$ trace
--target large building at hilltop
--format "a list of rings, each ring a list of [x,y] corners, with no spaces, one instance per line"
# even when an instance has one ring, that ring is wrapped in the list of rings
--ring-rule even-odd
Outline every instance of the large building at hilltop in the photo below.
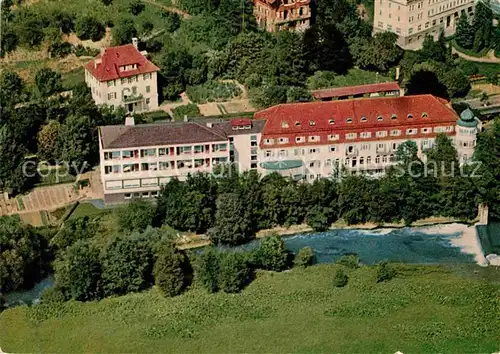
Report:
[[[311,16],[311,0],[254,0],[254,13],[258,26],[270,32],[282,30],[304,31],[310,26]]]
[[[90,62],[85,65],[85,81],[91,90],[93,99],[97,105],[107,105],[112,108],[123,107],[129,112],[134,112],[138,113],[157,110],[158,108],[157,73],[160,69],[146,58],[146,52],[140,52],[137,47],[137,39],[134,38],[132,44],[115,47],[103,48],[100,54]]]
[[[462,163],[470,159],[476,142],[476,134],[481,127],[480,121],[468,109],[459,117],[446,101],[431,95],[373,98],[277,105],[256,113],[254,119],[234,119],[230,121],[179,122],[159,124],[134,125],[129,117],[128,124],[117,126],[104,126],[99,128],[100,164],[106,203],[119,203],[134,198],[151,198],[156,196],[160,188],[172,178],[184,179],[189,174],[200,172],[214,173],[214,166],[232,163],[237,165],[239,171],[255,170],[264,175],[275,172],[299,180],[310,180],[331,176],[335,168],[340,165],[355,173],[378,175],[396,162],[395,157],[398,146],[409,139],[417,143],[419,156],[423,158],[426,150],[432,147],[438,133],[445,133],[453,139]]]
[[[426,35],[430,35],[437,39],[442,31],[446,37],[455,33],[457,23],[462,13],[467,14],[467,16],[472,17],[474,13],[476,0],[375,0],[373,28],[374,33],[388,31],[396,33],[398,36],[397,44],[405,49],[420,49]]]

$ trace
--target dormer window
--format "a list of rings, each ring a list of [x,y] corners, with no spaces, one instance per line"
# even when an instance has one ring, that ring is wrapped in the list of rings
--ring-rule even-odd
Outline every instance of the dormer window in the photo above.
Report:
[[[298,121],[296,121],[295,124],[296,127],[300,127],[301,125],[302,124]]]
[[[366,122],[367,121],[367,117],[366,116],[362,116],[361,118],[361,122]]]
[[[285,129],[290,127],[289,126],[289,125],[287,121],[283,121],[282,123],[281,121],[281,127]]]
[[[348,117],[346,121],[348,122],[346,123],[350,123],[348,124],[352,123],[352,118],[350,117]]]
[[[391,117],[392,121],[393,120],[397,119],[397,115],[396,114],[392,114]]]
[[[423,118],[428,118],[428,113],[427,112],[423,112],[421,116]]]
[[[310,126],[315,126],[316,124],[314,120],[310,120],[309,123]]]
[[[412,119],[413,117],[413,116],[411,113],[407,115],[408,120],[409,119]]]
[[[382,116],[378,116],[377,119],[377,121],[383,121],[383,117]]]
[[[333,119],[329,119],[329,124],[331,125],[335,124],[335,120],[332,118]]]

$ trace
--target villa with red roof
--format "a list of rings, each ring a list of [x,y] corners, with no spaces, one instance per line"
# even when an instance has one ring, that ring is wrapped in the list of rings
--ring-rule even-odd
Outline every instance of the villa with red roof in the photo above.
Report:
[[[136,113],[158,110],[157,73],[160,69],[146,58],[147,52],[140,52],[137,47],[137,40],[135,37],[132,44],[102,49],[100,54],[90,62],[85,65],[85,78],[86,84],[90,87],[94,101],[98,105],[107,105],[112,108],[125,107],[128,112],[138,112]]]

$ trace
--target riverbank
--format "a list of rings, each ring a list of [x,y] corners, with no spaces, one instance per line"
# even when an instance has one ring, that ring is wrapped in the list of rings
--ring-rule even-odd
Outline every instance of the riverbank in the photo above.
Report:
[[[340,220],[331,225],[330,230],[348,229],[349,230],[365,230],[388,229],[401,229],[407,227],[425,227],[437,225],[457,224],[472,225],[473,221],[466,224],[461,220],[443,217],[431,217],[422,220],[418,220],[410,225],[406,225],[402,222],[398,223],[367,223],[350,225]],[[277,234],[281,236],[289,236],[298,234],[311,233],[315,231],[312,228],[306,224],[300,224],[298,225],[292,225],[288,227],[277,227],[269,229],[264,229],[257,232],[256,237],[258,239]],[[184,250],[189,249],[199,248],[211,245],[211,243],[207,236],[203,234],[187,234],[178,236],[177,247]]]
[[[16,307],[0,313],[0,347],[6,352],[49,352],[53,353],[84,352],[172,352],[183,353],[206,352],[222,353],[275,352],[386,352],[492,353],[499,350],[498,335],[500,331],[495,294],[500,290],[500,284],[491,281],[495,275],[493,268],[480,268],[474,265],[421,266],[407,265],[395,265],[399,276],[388,282],[376,283],[376,267],[364,266],[356,270],[345,269],[350,280],[345,288],[334,288],[332,280],[339,264],[323,264],[308,268],[279,273],[263,272],[240,294],[211,294],[195,287],[174,298],[164,298],[155,288],[142,292],[85,303],[72,301],[61,304]]]

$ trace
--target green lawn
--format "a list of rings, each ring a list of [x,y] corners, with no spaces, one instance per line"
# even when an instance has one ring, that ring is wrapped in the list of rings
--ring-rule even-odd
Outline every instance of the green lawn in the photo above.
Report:
[[[335,81],[333,87],[338,87],[359,85],[376,83],[394,81],[390,78],[375,72],[363,70],[356,68],[352,68],[354,69],[349,69],[348,74],[344,75],[335,76]]]
[[[346,288],[334,288],[331,283],[337,265],[320,265],[311,268],[282,273],[259,273],[256,280],[240,294],[210,294],[198,289],[192,289],[175,298],[164,298],[154,289],[145,292],[88,303],[71,302],[60,305],[23,306],[4,311],[0,316],[0,347],[7,352],[213,352],[323,352],[392,353],[396,352],[489,353],[500,350],[500,336],[499,269],[474,267],[454,267],[449,270],[432,266],[420,267],[400,266],[398,278],[386,283],[375,284],[375,269],[366,267],[348,272],[350,279]]]
[[[96,216],[108,213],[111,211],[108,209],[102,209],[96,208],[93,204],[89,203],[80,203],[71,214],[69,218],[72,219],[85,216]]]

